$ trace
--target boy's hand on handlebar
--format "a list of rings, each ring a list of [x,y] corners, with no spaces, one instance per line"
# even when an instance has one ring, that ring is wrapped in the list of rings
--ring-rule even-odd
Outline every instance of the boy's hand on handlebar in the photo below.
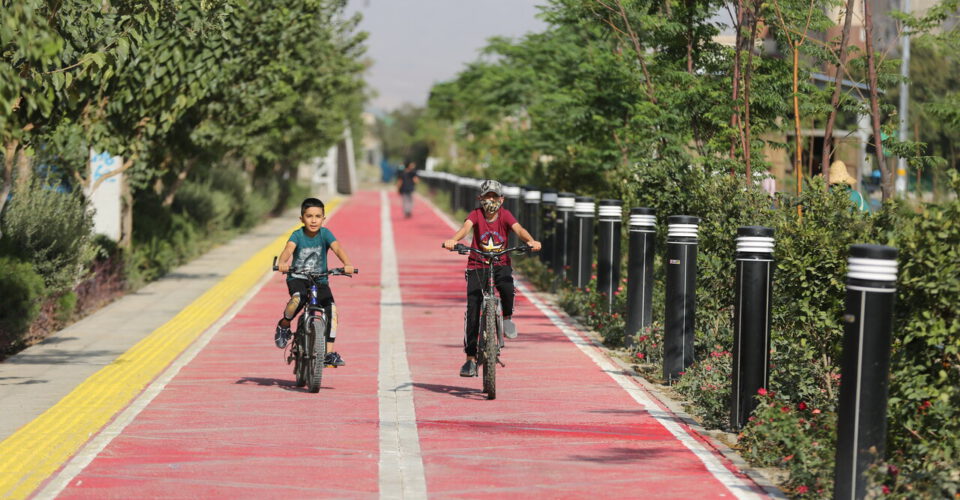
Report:
[[[288,272],[290,268],[290,264],[288,263],[280,263],[278,264],[277,265],[277,271],[283,273],[284,273]]]
[[[531,249],[531,250],[535,252],[540,251],[542,246],[540,242],[535,240],[526,243]]]
[[[453,239],[448,239],[450,240],[445,240],[442,245],[445,248],[449,250],[454,250],[457,243],[457,241]]]
[[[351,266],[343,266],[344,274],[353,274],[356,272],[356,268],[354,266],[350,265]]]

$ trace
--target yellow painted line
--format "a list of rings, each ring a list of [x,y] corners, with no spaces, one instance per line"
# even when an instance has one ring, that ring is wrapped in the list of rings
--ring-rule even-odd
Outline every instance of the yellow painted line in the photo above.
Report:
[[[55,405],[0,443],[0,498],[10,499],[26,498],[122,410],[199,336],[217,320],[263,276],[272,256],[277,254],[297,224],[261,250],[168,321],[109,364],[89,377]],[[337,198],[327,203],[327,211],[332,212],[341,201]]]

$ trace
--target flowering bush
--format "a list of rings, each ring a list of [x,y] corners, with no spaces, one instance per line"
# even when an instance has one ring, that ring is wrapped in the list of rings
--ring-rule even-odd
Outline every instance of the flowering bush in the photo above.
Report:
[[[675,389],[689,399],[692,404],[687,410],[700,419],[702,424],[707,427],[724,429],[729,427],[731,391],[732,353],[720,345],[716,345],[707,357],[688,368],[679,382],[675,385]]]
[[[656,365],[658,366],[662,364],[663,342],[663,336],[664,332],[662,323],[655,322],[639,331],[634,340],[634,356],[639,362]]]
[[[738,437],[738,448],[745,458],[760,465],[786,468],[790,474],[783,488],[797,498],[829,498],[833,491],[833,470],[836,441],[836,413],[824,411],[803,401],[794,402],[771,391],[760,389],[757,408]]]

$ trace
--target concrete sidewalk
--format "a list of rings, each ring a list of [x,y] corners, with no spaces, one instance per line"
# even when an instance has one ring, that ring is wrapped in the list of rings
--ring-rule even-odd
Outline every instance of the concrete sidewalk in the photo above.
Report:
[[[244,262],[279,236],[297,225],[297,210],[290,210],[283,216],[270,219],[252,230],[175,269],[162,278],[117,300],[96,312],[0,363],[0,399],[2,406],[0,413],[0,442],[54,405],[90,376],[113,361],[139,341],[168,321]],[[269,270],[270,262],[264,262],[264,273]],[[283,249],[276,248],[277,255]]]

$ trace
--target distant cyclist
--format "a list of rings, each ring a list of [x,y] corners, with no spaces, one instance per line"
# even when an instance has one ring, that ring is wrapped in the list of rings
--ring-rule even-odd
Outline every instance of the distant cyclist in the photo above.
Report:
[[[502,206],[504,201],[502,184],[495,180],[486,180],[481,185],[479,200],[482,207],[472,210],[461,227],[451,239],[445,241],[443,246],[450,250],[472,230],[473,237],[471,247],[486,251],[497,251],[506,249],[509,232],[512,231],[535,251],[540,250],[541,246],[516,220],[513,214]],[[479,330],[479,317],[482,300],[482,288],[487,279],[487,270],[480,256],[470,252],[465,273],[467,293],[467,304],[464,329],[464,348],[467,358],[460,371],[460,377],[477,377],[477,366],[476,359]],[[507,338],[514,339],[517,335],[517,328],[511,319],[513,311],[515,290],[509,254],[504,254],[494,265],[494,281],[502,302],[504,334]]]
[[[305,225],[292,233],[278,259],[277,264],[279,272],[286,272],[292,268],[298,271],[327,272],[327,250],[332,250],[343,265],[345,273],[350,274],[354,273],[354,268],[348,256],[331,231],[323,226],[325,219],[325,210],[323,202],[316,198],[308,198],[302,202],[300,220]],[[287,278],[287,287],[291,296],[276,327],[275,334],[275,343],[278,348],[285,348],[292,335],[290,328],[291,322],[302,309],[309,294],[310,281],[305,274],[290,273]],[[322,279],[319,289],[319,305],[323,307],[328,318],[326,335],[327,345],[326,365],[342,366],[346,364],[337,352],[333,351],[333,345],[336,338],[336,325],[337,321],[333,296],[326,277]]]

